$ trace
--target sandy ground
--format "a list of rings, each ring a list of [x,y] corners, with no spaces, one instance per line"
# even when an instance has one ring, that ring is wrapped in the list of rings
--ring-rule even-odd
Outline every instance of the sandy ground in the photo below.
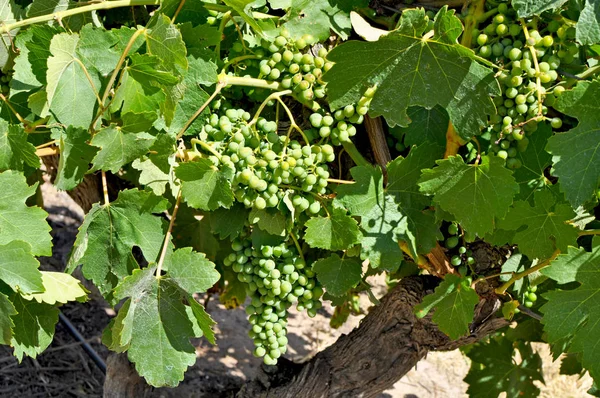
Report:
[[[218,343],[215,347],[201,339],[197,346],[198,361],[186,374],[185,379],[177,389],[157,389],[153,395],[159,397],[218,397],[220,391],[231,389],[254,376],[262,362],[252,356],[252,342],[247,336],[248,326],[243,309],[227,310],[219,302],[217,297],[209,301],[207,310],[217,322],[216,331]],[[89,397],[101,395],[102,376],[59,324],[56,340],[48,353],[43,354],[35,361],[26,360],[20,365],[11,357],[8,348],[0,349],[0,396],[80,396]],[[381,394],[381,398],[409,398],[466,397],[467,385],[462,381],[470,366],[469,360],[458,351],[441,353],[431,353],[390,389]],[[329,319],[334,310],[326,304],[325,310],[312,319],[302,313],[292,312],[290,316],[288,357],[297,361],[305,360],[329,345],[333,344],[341,334],[348,333],[359,324],[362,317],[351,317],[345,325],[337,330],[329,327]],[[81,209],[64,193],[57,193],[50,184],[45,184],[43,188],[45,204],[51,214],[50,218],[55,228],[54,236],[57,247],[53,257],[42,261],[43,267],[59,269],[64,266],[77,227],[83,216]],[[565,376],[559,374],[560,361],[553,362],[547,345],[536,343],[535,348],[543,357],[546,385],[540,384],[543,397],[589,397],[586,392],[592,383],[590,377]],[[63,308],[65,312],[99,352],[105,358],[108,351],[99,345],[100,332],[114,313],[102,300],[93,300],[87,303]],[[385,293],[385,286],[382,280],[373,279],[374,294],[380,298]],[[69,383],[65,382],[65,369],[69,370],[71,377]],[[74,368],[81,369],[81,377],[72,374]],[[40,367],[47,370],[40,380]],[[366,309],[370,304],[365,296],[363,302]],[[78,362],[74,366],[66,367],[65,363]],[[60,370],[63,365],[63,371],[52,372],[53,367]],[[13,373],[21,376],[8,378]]]

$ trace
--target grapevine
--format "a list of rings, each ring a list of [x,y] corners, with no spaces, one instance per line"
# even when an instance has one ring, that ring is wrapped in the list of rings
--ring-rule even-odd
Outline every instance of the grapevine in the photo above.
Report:
[[[86,299],[87,291],[72,274],[78,268],[117,312],[103,334],[103,343],[114,352],[124,353],[152,387],[175,387],[196,359],[193,339],[202,337],[215,344],[214,322],[199,299],[218,295],[227,306],[245,308],[255,354],[269,370],[288,354],[288,319],[294,310],[313,317],[334,307],[329,325],[337,329],[351,316],[385,313],[393,300],[374,296],[368,278],[384,273],[389,297],[404,289],[403,305],[410,305],[388,330],[404,325],[430,333],[423,351],[474,344],[465,350],[474,363],[466,379],[472,396],[537,396],[542,375],[541,361],[531,348],[531,340],[548,342],[556,354],[567,353],[598,382],[600,369],[595,342],[600,338],[593,321],[600,316],[597,294],[600,169],[600,48],[600,19],[593,1],[473,0],[458,8],[455,2],[408,2],[395,8],[393,1],[239,2],[235,1],[123,0],[69,4],[53,10],[36,0],[30,3],[7,1],[1,14],[0,97],[0,335],[18,359],[43,353],[53,334],[45,325],[55,325],[60,305]],[[53,253],[47,214],[36,200],[44,172],[56,187],[78,198],[91,180],[99,187],[82,223],[64,273],[41,271],[38,257]],[[376,395],[367,382],[352,394]],[[361,296],[367,297],[377,311],[361,307]]]

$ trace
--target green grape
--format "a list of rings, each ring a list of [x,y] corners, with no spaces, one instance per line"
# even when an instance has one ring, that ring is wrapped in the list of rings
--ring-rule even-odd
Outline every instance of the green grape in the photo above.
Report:
[[[447,230],[448,234],[453,235],[457,235],[458,233],[458,226],[455,224],[453,223],[449,225]]]
[[[446,239],[445,244],[446,248],[451,249],[457,246],[459,242],[459,238],[455,236],[453,236]]]

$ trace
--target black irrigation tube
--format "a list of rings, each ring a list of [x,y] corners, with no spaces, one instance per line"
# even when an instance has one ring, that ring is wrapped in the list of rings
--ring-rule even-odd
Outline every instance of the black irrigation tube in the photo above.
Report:
[[[81,343],[82,347],[84,350],[102,372],[104,374],[106,374],[106,364],[96,351],[86,342],[84,338],[66,316],[61,312],[59,312],[59,319],[64,325],[70,333],[77,341]]]

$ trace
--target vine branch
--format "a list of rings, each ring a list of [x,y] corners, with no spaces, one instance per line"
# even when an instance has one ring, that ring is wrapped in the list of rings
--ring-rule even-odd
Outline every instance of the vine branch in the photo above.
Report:
[[[525,277],[546,267],[560,254],[560,250],[557,249],[551,257],[541,262],[535,266],[528,269],[522,272],[515,274],[505,283],[496,289],[495,293],[499,295],[504,295],[509,288],[517,281]]]

